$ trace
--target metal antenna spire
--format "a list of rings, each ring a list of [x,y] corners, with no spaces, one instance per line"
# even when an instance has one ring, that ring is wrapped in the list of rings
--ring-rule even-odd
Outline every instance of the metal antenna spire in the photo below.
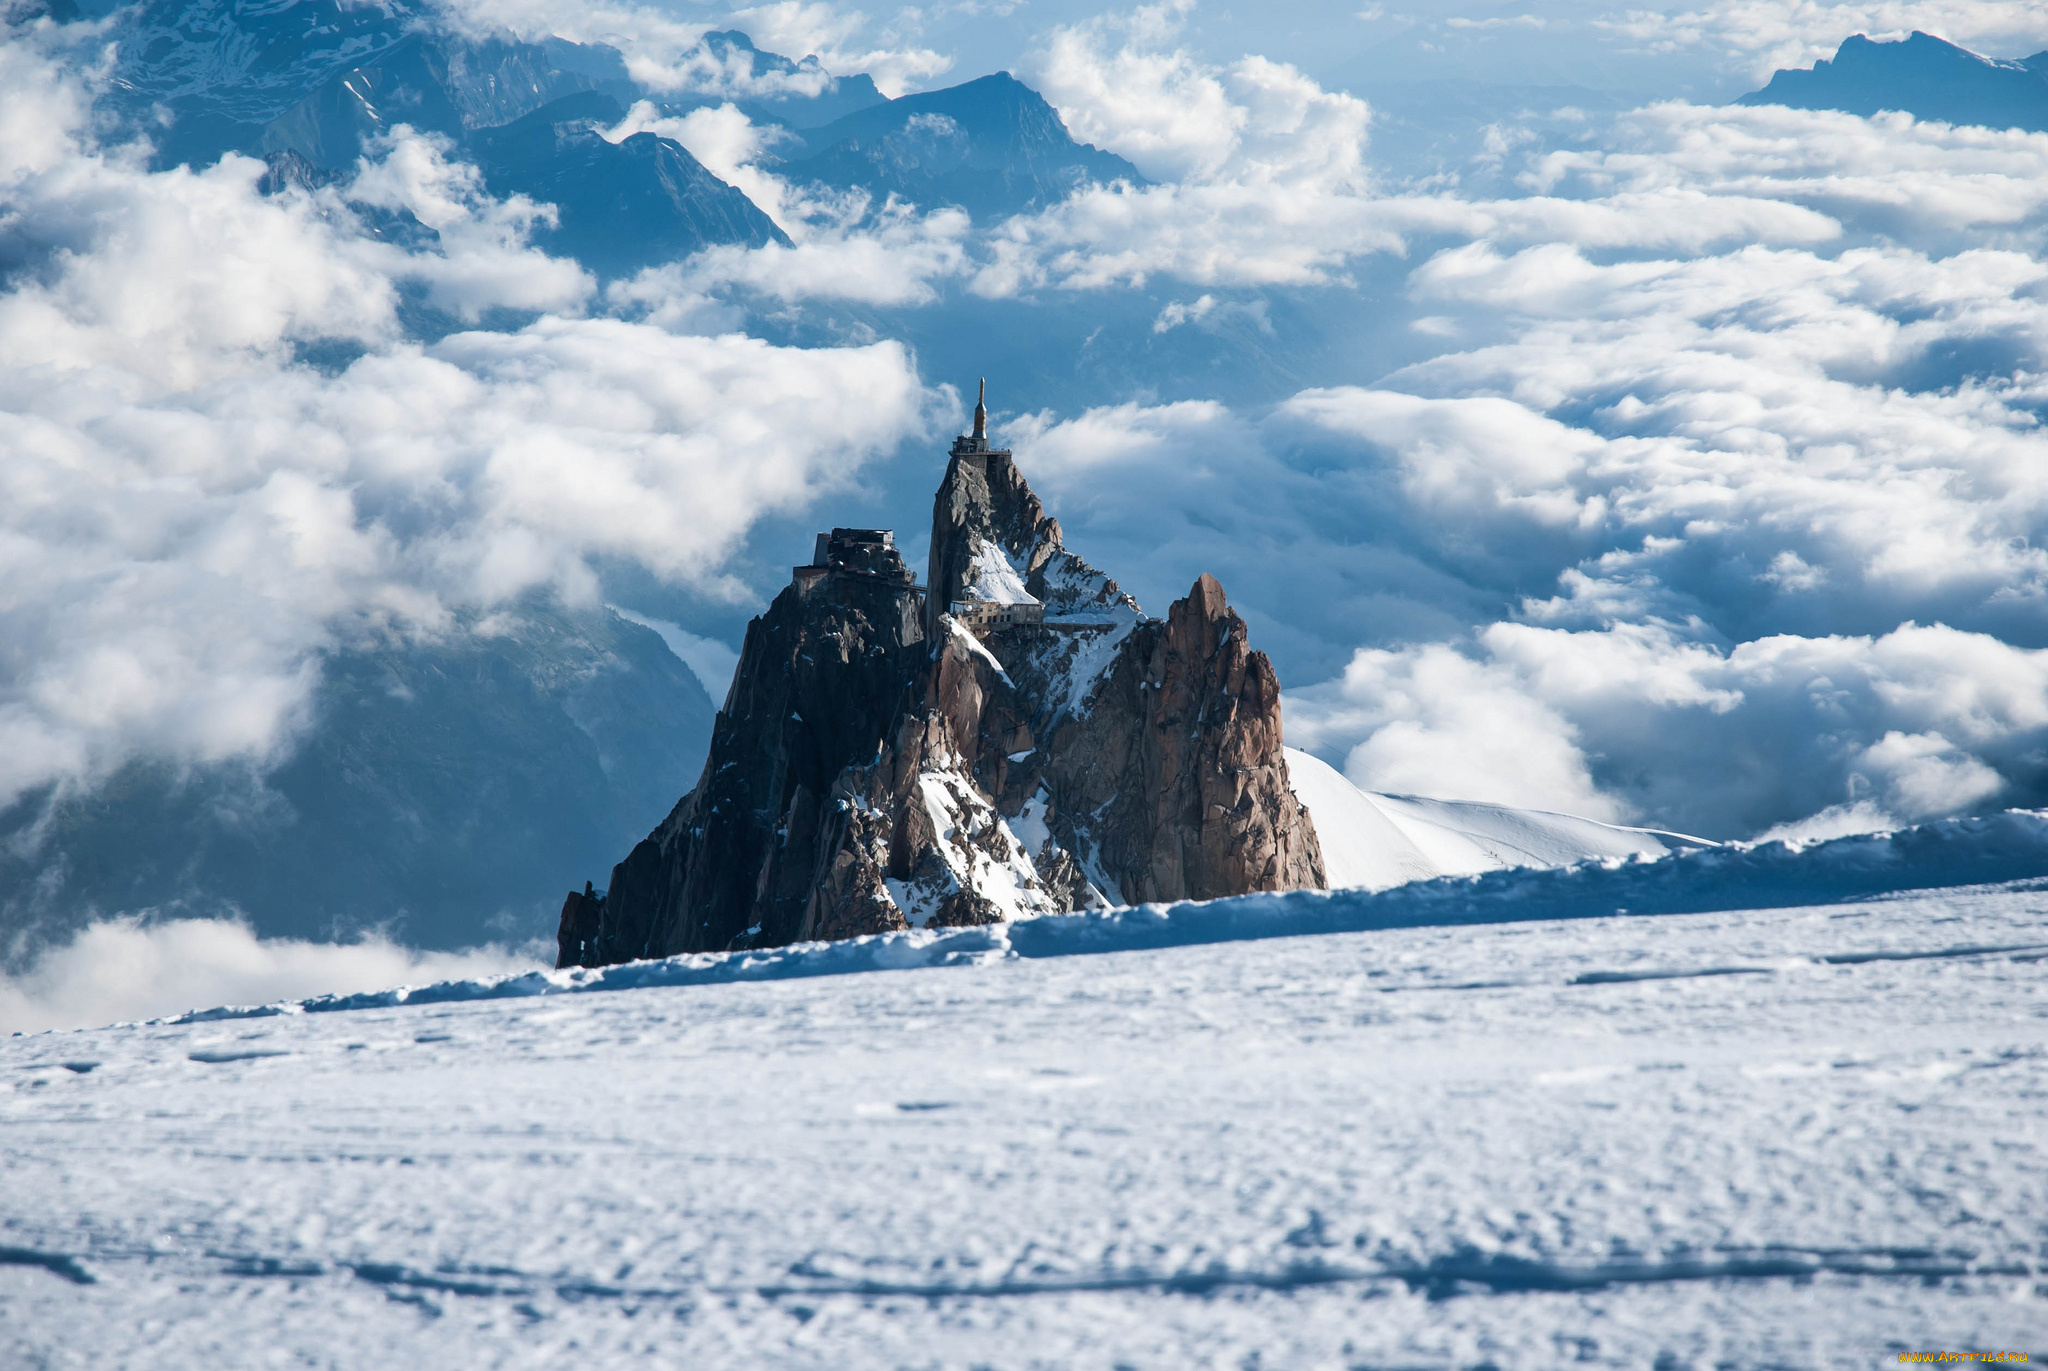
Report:
[[[974,412],[973,439],[986,441],[987,410],[985,406],[986,380],[982,377],[976,407]]]

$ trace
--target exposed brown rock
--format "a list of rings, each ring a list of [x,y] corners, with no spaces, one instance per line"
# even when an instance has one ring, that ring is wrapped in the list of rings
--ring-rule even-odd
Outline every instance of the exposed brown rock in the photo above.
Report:
[[[1309,817],[1289,787],[1282,748],[1279,683],[1265,654],[1249,650],[1245,621],[1228,607],[1221,584],[1205,573],[1162,623],[1149,620],[1127,637],[1089,712],[1063,724],[1052,745],[1046,782],[1059,812],[1099,815],[1092,834],[1095,859],[1126,902],[1204,899],[1255,891],[1317,887],[1324,881],[1320,848]]]
[[[944,899],[929,920],[929,927],[959,927],[991,924],[1003,921],[1002,913],[992,902],[971,888],[962,888]]]
[[[819,852],[826,865],[815,886],[799,936],[803,941],[841,939],[909,928],[909,924],[888,893],[885,885],[891,853],[891,821],[887,814],[864,805],[850,805],[843,810],[845,824],[832,843],[819,845]]]
[[[1213,578],[1204,574],[1163,620],[1148,619],[1111,580],[1073,555],[1008,454],[977,436],[958,441],[935,504],[928,607],[883,535],[839,529],[751,626],[700,782],[615,870],[607,893],[570,896],[558,941],[563,965],[858,936],[914,926],[958,926],[1121,902],[1206,898],[1322,885],[1322,858],[1312,823],[1289,788],[1281,744],[1278,680]],[[991,569],[1030,615],[963,628],[943,608]]]

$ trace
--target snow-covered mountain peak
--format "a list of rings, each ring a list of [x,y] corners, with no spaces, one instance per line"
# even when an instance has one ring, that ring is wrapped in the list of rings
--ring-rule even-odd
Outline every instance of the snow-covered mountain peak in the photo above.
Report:
[[[1620,827],[1574,816],[1488,804],[1364,792],[1340,772],[1309,753],[1287,749],[1289,780],[1315,822],[1330,887],[1380,890],[1418,880],[1516,868],[1571,866],[1582,862],[1656,859],[1672,853],[1718,846],[1707,840],[1652,830]]]

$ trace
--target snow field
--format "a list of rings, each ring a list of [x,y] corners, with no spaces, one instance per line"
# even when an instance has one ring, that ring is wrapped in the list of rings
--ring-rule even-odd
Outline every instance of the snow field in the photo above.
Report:
[[[906,971],[125,1026],[0,1040],[0,1365],[647,1366],[849,1367],[1870,1366],[1903,1351],[1961,1347],[2031,1351],[2048,1319],[2048,1143],[2042,1126],[2048,1091],[2048,894],[2020,885],[1794,909],[1339,932],[1077,956],[970,956]],[[934,946],[903,934],[869,949]]]
[[[1325,858],[1325,875],[1331,887],[1380,890],[1411,881],[1524,867],[1559,867],[1587,861],[1661,857],[1670,852],[1717,846],[1705,840],[1642,829],[1619,827],[1572,816],[1486,804],[1378,794],[1360,790],[1342,773],[1307,752],[1285,750],[1291,786],[1310,811]]]

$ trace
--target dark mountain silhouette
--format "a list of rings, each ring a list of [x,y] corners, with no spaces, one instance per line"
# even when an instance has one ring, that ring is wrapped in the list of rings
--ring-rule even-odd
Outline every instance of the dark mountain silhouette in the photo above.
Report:
[[[1036,92],[1005,71],[957,86],[908,96],[855,112],[805,134],[801,149],[787,153],[781,171],[793,179],[839,188],[866,188],[881,202],[891,193],[924,206],[957,204],[979,218],[1019,212],[1058,201],[1088,182],[1146,184],[1134,165],[1115,155],[1073,139],[1055,110]]]
[[[1764,89],[1742,97],[1737,104],[1836,110],[1867,116],[1886,110],[1906,111],[1921,119],[2048,132],[2048,50],[2017,62],[1987,58],[1918,30],[1900,42],[1879,42],[1858,34],[1843,41],[1833,61],[1818,61],[1812,69],[1778,70]]]
[[[611,143],[598,130],[617,123],[625,113],[609,95],[587,91],[550,104],[502,128],[479,131],[470,141],[473,153],[494,195],[520,193],[559,207],[558,225],[535,230],[534,241],[550,252],[573,257],[600,275],[615,276],[686,256],[708,245],[734,243],[752,247],[791,240],[741,192],[713,175],[680,144],[645,131]]]

